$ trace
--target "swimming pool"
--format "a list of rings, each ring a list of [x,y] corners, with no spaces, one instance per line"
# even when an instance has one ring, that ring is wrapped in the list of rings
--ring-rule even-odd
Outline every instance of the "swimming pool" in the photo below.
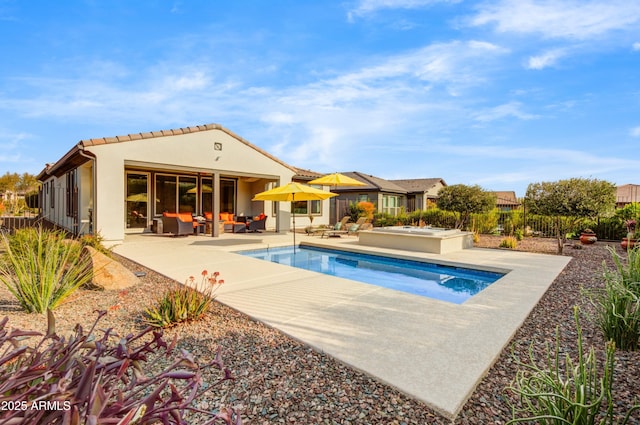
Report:
[[[293,247],[282,247],[257,250],[239,251],[235,253],[255,258],[366,283],[453,303],[460,304],[505,275],[504,274],[467,268],[447,266],[431,263],[325,249],[314,247],[300,246],[294,252]]]

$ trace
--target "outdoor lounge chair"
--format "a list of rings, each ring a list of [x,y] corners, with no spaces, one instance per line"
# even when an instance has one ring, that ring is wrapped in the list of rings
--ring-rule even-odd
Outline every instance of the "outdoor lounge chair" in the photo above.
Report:
[[[170,233],[174,236],[182,236],[194,234],[194,225],[192,217],[190,213],[186,214],[174,213],[163,213],[162,222],[162,229],[163,233]]]
[[[331,237],[338,237],[342,234],[348,234],[347,226],[351,216],[344,216],[342,220],[334,225],[335,226],[323,230],[321,234],[321,238],[326,237],[324,236]]]
[[[247,224],[247,232],[259,232],[263,230],[266,230],[266,222],[267,216],[263,214],[260,214]]]

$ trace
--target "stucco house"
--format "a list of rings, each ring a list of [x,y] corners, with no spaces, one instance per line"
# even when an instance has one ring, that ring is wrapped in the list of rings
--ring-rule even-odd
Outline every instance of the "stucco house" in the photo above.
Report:
[[[107,245],[121,243],[127,233],[150,231],[154,222],[165,212],[182,212],[219,217],[220,213],[231,213],[237,216],[254,216],[263,213],[267,215],[267,228],[286,231],[290,228],[290,203],[255,202],[251,200],[256,193],[289,183],[296,174],[297,170],[218,124],[209,124],[199,126],[84,140],[80,141],[55,163],[47,165],[37,177],[42,184],[41,206],[43,218],[75,234],[91,234],[98,231]],[[329,201],[319,207],[318,223],[328,223]],[[212,236],[219,236],[219,225],[211,225],[210,230]]]
[[[630,203],[636,202],[640,202],[640,185],[634,184],[627,184],[616,187],[616,208],[622,208],[626,205]]]
[[[332,222],[338,222],[340,218],[348,213],[350,203],[357,203],[361,201],[365,201],[372,202],[376,207],[377,211],[393,215],[397,215],[404,209],[406,212],[407,204],[407,190],[389,180],[359,172],[343,172],[342,174],[362,182],[365,186],[342,186],[334,188],[330,188],[331,191],[339,194],[335,202],[335,207],[331,212],[331,218]]]
[[[399,179],[391,180],[389,181],[403,188],[407,191],[407,212],[410,212],[418,210],[425,210],[432,204],[436,202],[439,190],[447,185],[445,181],[441,178],[422,178],[418,179]]]

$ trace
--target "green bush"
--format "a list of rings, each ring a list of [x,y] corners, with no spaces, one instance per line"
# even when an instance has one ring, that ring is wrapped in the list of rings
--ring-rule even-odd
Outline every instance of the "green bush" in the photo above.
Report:
[[[199,285],[195,283],[195,279],[192,275],[184,285],[176,285],[170,288],[151,306],[144,311],[145,321],[150,325],[154,327],[165,328],[170,327],[184,321],[198,320],[208,309],[214,298],[215,292],[220,285],[224,283],[224,280],[218,279],[219,273],[215,272],[210,275],[205,269],[202,273],[202,280]]]
[[[586,353],[582,343],[582,334],[578,318],[578,309],[575,307],[574,316],[577,328],[577,341],[578,357],[575,361],[567,354],[561,358],[557,331],[555,352],[552,354],[547,346],[547,361],[544,367],[537,366],[533,349],[533,342],[529,354],[529,363],[524,363],[516,358],[515,360],[520,367],[514,380],[507,390],[517,396],[518,403],[511,403],[513,419],[508,424],[525,422],[530,423],[554,425],[567,424],[614,424],[613,380],[615,343],[611,342],[606,344],[606,358],[602,371],[593,347]],[[640,408],[640,405],[635,405],[628,411],[621,424],[627,424],[632,413]]]
[[[50,309],[54,309],[78,288],[83,285],[89,283],[92,278],[92,271],[90,265],[90,258],[82,255],[82,245],[76,241],[66,239],[65,232],[48,230],[38,227],[17,230],[12,236],[2,235],[2,244],[5,252],[0,262],[0,280],[16,298],[22,307],[28,312],[43,313]]]
[[[640,327],[640,247],[636,247],[627,251],[626,263],[614,249],[609,247],[615,266],[614,270],[604,269],[604,281],[605,285],[603,289],[593,289],[586,292],[596,309],[595,320],[607,340],[613,340],[621,350],[635,350],[639,349]]]
[[[100,312],[97,319],[87,333],[77,324],[74,334],[67,338],[56,336],[53,316],[49,310],[49,331],[32,347],[23,346],[25,337],[41,336],[36,332],[6,328],[7,318],[0,321],[0,369],[0,401],[5,408],[0,409],[0,423],[20,425],[43,424],[186,424],[190,411],[208,418],[197,423],[220,423],[240,425],[241,421],[237,412],[229,408],[221,408],[217,413],[192,408],[192,403],[213,387],[233,378],[221,359],[220,352],[208,364],[199,364],[190,353],[183,350],[177,355],[173,353],[176,342],[166,343],[161,331],[144,330],[138,334],[120,337],[107,330],[100,335],[96,331],[97,322],[107,313]],[[212,369],[219,369],[222,376],[217,381],[203,383],[203,373]]]

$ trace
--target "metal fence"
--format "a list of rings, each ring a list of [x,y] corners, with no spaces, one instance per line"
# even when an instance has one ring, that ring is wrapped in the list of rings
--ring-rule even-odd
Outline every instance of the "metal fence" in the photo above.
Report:
[[[7,231],[11,233],[17,229],[32,227],[39,221],[38,217],[11,216],[2,216],[0,219],[0,226],[3,231]]]
[[[559,218],[529,214],[522,210],[504,212],[495,210],[489,213],[481,214],[472,214],[466,230],[470,230],[482,234],[490,234],[513,235],[517,232],[521,232],[521,234],[542,237],[555,237],[556,220],[560,220],[563,228],[572,236],[579,236],[580,231],[589,228],[595,232],[599,240],[620,240],[626,236],[627,230],[623,222],[618,218],[599,218],[592,220],[585,219],[577,220],[566,217]],[[392,216],[381,214],[376,214],[374,224],[376,226],[411,225],[418,225],[422,224],[437,227],[451,228],[456,227],[456,214],[438,209],[419,211]]]

